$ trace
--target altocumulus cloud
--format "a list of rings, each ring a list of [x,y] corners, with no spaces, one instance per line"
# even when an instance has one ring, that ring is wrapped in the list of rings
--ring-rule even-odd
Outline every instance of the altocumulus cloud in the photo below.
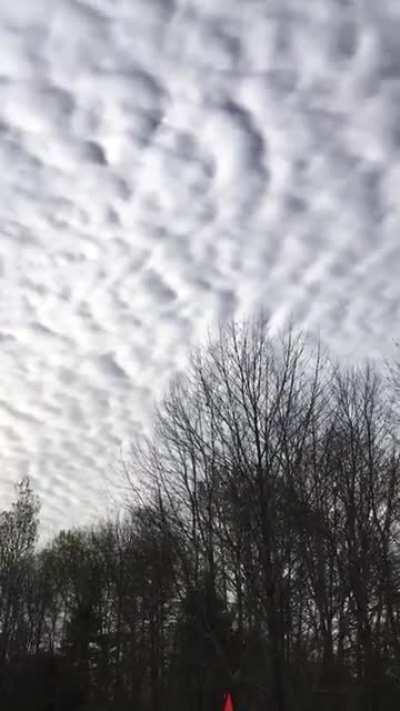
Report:
[[[187,345],[201,335],[209,321],[245,312],[261,302],[279,326],[291,314],[306,328],[315,329],[341,353],[359,355],[389,349],[397,327],[399,311],[400,221],[398,197],[400,189],[400,6],[397,0],[314,0],[174,0],[17,0],[0,7],[1,80],[0,85],[0,362],[2,378],[0,401],[1,493],[6,504],[15,480],[29,471],[44,502],[42,516],[45,530],[86,522],[98,512],[106,478],[121,446],[149,420],[152,400],[184,361]]]

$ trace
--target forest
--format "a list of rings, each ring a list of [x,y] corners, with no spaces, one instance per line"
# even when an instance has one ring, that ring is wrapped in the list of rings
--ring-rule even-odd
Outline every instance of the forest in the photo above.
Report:
[[[120,515],[80,529],[64,530],[39,546],[40,504],[28,478],[19,482],[13,505],[0,513],[0,706],[6,711],[222,711],[224,694],[230,689],[236,711],[394,711],[400,704],[400,368],[395,364],[367,362],[353,367],[336,362],[316,341],[293,330],[272,336],[262,319],[223,326],[215,338],[193,352],[184,374],[176,377],[156,409],[152,433],[134,441],[126,470],[126,508]]]

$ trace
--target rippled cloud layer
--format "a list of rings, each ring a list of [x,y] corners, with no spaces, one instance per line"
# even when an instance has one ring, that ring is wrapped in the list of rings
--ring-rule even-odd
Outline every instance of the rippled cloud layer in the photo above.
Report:
[[[0,395],[1,493],[11,496],[12,482],[30,472],[43,502],[42,521],[47,530],[86,522],[102,507],[105,487],[124,442],[140,429],[151,412],[151,404],[210,321],[242,313],[261,303],[278,325],[293,315],[301,326],[316,330],[341,353],[361,355],[387,349],[399,333],[400,263],[400,6],[397,0],[314,0],[181,0],[15,0],[0,9],[0,289],[0,361],[2,380]]]

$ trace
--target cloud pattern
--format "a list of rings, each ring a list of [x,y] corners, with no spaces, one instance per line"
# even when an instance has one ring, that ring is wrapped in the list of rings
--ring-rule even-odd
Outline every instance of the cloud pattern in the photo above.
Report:
[[[210,321],[244,313],[262,303],[278,326],[291,315],[304,327],[317,330],[339,353],[364,355],[387,350],[399,332],[400,194],[400,8],[397,0],[313,0],[141,0],[15,0],[0,9],[0,238],[1,493],[5,502],[12,494],[12,484],[22,475],[30,472],[42,500],[42,520],[45,531],[88,522],[103,506],[105,489],[124,443],[149,420],[153,400],[183,363],[189,345],[201,336]]]

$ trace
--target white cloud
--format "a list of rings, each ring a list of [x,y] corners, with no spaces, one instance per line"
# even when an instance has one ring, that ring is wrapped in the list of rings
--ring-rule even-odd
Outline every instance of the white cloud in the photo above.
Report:
[[[31,471],[42,497],[44,527],[49,530],[86,521],[102,507],[106,483],[123,443],[139,429],[151,411],[152,398],[159,393],[209,321],[263,303],[278,323],[293,313],[304,326],[317,329],[340,352],[357,355],[388,350],[396,333],[399,310],[400,68],[400,15],[397,1],[347,3],[337,0],[215,1],[107,0],[16,0],[0,10],[1,73],[0,90],[0,279],[1,283],[0,324],[2,490],[6,501],[18,476]]]

